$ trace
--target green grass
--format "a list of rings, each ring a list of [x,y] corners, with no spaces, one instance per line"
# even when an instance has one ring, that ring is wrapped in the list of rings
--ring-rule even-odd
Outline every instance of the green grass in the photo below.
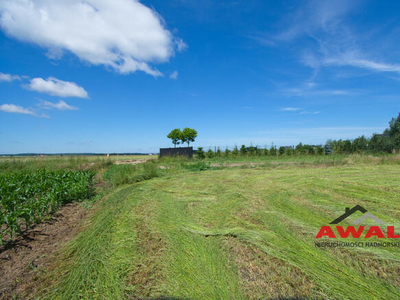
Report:
[[[149,160],[144,163],[133,165],[129,164],[113,165],[104,173],[103,178],[110,184],[115,187],[125,184],[129,184],[144,181],[159,176],[159,170],[157,165],[154,160]]]
[[[138,160],[143,160],[156,159],[158,156],[142,155],[118,156],[111,156],[108,158],[104,156],[74,155],[66,156],[54,156],[32,157],[33,156],[25,157],[0,157],[0,173],[10,173],[23,170],[28,171],[34,171],[42,169],[53,170],[65,169],[72,170],[91,170],[98,171],[102,169],[107,168],[113,163],[117,161]]]
[[[373,157],[351,156],[342,158],[340,164],[330,165],[327,158],[321,163],[306,159],[295,164],[262,164],[254,166],[204,170],[204,165],[187,166],[194,163],[166,160],[145,166],[109,170],[108,175],[118,188],[99,203],[96,211],[85,226],[85,230],[68,245],[48,276],[40,296],[45,298],[64,299],[118,299],[139,297],[149,299],[163,298],[176,299],[275,299],[294,297],[312,299],[398,299],[400,295],[400,248],[339,248],[315,248],[314,243],[318,230],[344,212],[344,208],[360,204],[386,222],[400,228],[400,171],[397,157]],[[147,172],[158,175],[138,178]],[[118,178],[119,171],[125,174]]]

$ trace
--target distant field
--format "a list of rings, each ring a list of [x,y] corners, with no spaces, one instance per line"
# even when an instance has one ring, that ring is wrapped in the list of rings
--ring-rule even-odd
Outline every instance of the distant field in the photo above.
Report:
[[[100,169],[108,165],[117,161],[142,160],[145,161],[151,159],[157,159],[158,155],[121,155],[117,156],[112,155],[107,158],[107,156],[74,155],[72,156],[39,156],[35,157],[31,156],[5,157],[0,157],[0,172],[12,172],[22,170],[31,170],[31,171],[45,168],[49,170],[55,170],[64,168],[73,170],[90,169]]]
[[[51,155],[49,156],[45,155],[43,156],[0,156],[0,161],[14,161],[14,160],[27,162],[34,161],[42,160],[51,161],[61,161],[71,159],[79,159],[91,161],[95,161],[101,159],[107,159],[107,155],[73,155],[55,156]],[[142,159],[157,158],[157,155],[110,155],[109,158],[113,161],[120,160],[120,159],[124,160],[135,159]]]
[[[259,165],[251,165],[212,167],[204,163],[191,166],[170,160],[144,165],[140,175],[136,166],[113,166],[104,175],[115,187],[96,207],[95,212],[85,226],[85,230],[66,246],[51,270],[45,272],[40,295],[45,298],[70,299],[121,299],[154,298],[177,299],[277,299],[296,298],[319,299],[400,299],[400,248],[317,248],[314,244],[316,234],[322,225],[326,225],[344,212],[345,207],[361,205],[386,222],[400,229],[400,169],[398,157],[381,158],[353,156],[339,159],[335,162],[328,158],[298,160],[295,164],[263,162]]]

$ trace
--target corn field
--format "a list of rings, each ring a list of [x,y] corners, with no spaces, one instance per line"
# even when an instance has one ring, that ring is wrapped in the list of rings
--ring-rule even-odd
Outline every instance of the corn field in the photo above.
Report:
[[[59,170],[50,172],[42,169],[34,172],[18,172],[0,175],[0,243],[3,244],[5,236],[10,239],[39,222],[48,215],[58,210],[60,206],[73,201],[86,199],[91,197],[94,193],[93,180],[95,173],[90,171],[73,171]]]

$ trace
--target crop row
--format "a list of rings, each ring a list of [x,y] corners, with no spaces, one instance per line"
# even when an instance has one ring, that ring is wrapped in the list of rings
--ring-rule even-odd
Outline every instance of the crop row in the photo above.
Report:
[[[35,172],[17,172],[5,175],[0,175],[0,242],[2,244],[6,235],[11,239],[16,235],[29,228],[34,224],[38,223],[46,216],[58,210],[60,206],[73,201],[86,199],[91,197],[94,193],[93,180],[95,173],[90,171],[70,171],[62,170],[50,172],[42,169]]]

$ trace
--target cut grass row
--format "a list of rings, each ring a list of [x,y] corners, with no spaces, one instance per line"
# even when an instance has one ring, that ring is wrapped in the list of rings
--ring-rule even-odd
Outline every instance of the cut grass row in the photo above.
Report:
[[[54,271],[48,273],[47,286],[41,293],[41,297],[59,299],[91,299],[154,298],[164,297],[182,299],[273,299],[294,297],[316,299],[398,299],[400,295],[400,281],[398,275],[400,269],[399,248],[319,248],[314,246],[315,236],[321,226],[325,225],[344,212],[344,208],[360,204],[383,220],[400,228],[399,218],[400,172],[397,164],[345,165],[326,168],[303,167],[291,164],[274,168],[258,167],[251,169],[238,168],[197,172],[178,172],[179,166],[164,161],[166,176],[119,187],[102,202],[82,233],[66,248]]]

